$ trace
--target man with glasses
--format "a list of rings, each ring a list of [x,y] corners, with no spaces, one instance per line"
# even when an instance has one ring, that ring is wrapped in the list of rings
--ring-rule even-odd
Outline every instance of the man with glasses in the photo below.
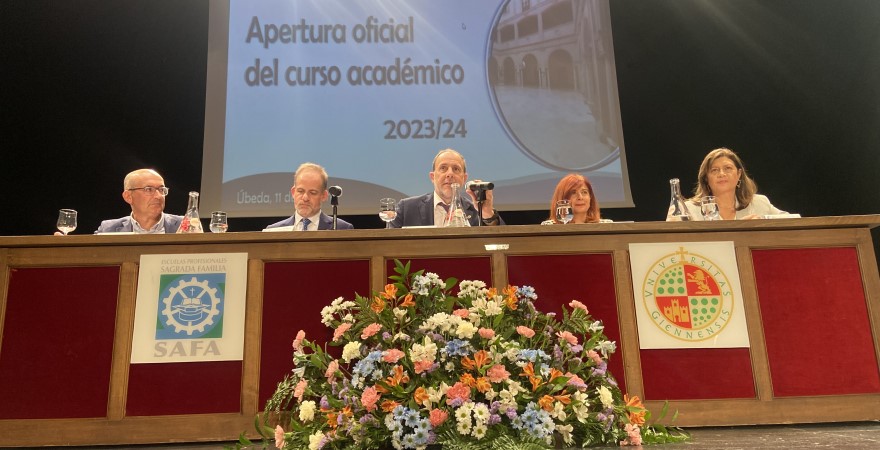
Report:
[[[176,233],[182,220],[182,216],[164,213],[165,201],[168,190],[161,175],[152,169],[139,169],[129,173],[124,180],[123,198],[131,207],[131,215],[116,219],[102,221],[96,233],[132,232],[140,234],[153,234]]]
[[[291,195],[294,202],[295,214],[286,219],[265,227],[268,229],[286,227],[292,227],[293,231],[333,230],[333,219],[321,210],[322,203],[328,198],[328,176],[324,168],[317,164],[311,163],[304,163],[299,166],[294,175],[294,182],[291,188]],[[352,229],[353,225],[337,217],[337,230],[344,229]]]
[[[434,159],[429,177],[435,189],[428,194],[406,198],[399,201],[395,219],[390,223],[390,227],[397,228],[412,226],[436,226],[442,223],[453,197],[452,184],[457,184],[468,194],[461,196],[463,210],[471,226],[478,226],[481,219],[483,226],[491,226],[504,225],[503,221],[493,207],[493,194],[491,190],[486,191],[486,198],[483,204],[482,218],[475,207],[476,199],[475,193],[465,188],[468,177],[465,159],[458,151],[451,149],[439,150]],[[473,182],[479,183],[480,179]]]

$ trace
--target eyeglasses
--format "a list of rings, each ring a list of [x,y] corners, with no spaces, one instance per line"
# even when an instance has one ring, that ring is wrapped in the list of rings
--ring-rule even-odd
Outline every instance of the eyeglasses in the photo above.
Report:
[[[147,195],[152,195],[153,193],[157,193],[163,196],[167,195],[170,189],[164,186],[157,187],[149,186],[144,187],[126,189],[130,191],[141,190]]]
[[[720,173],[724,173],[726,175],[730,175],[734,173],[738,170],[736,167],[732,166],[725,166],[727,167],[719,168],[713,168],[709,170],[709,174],[713,176],[716,176],[720,174]]]

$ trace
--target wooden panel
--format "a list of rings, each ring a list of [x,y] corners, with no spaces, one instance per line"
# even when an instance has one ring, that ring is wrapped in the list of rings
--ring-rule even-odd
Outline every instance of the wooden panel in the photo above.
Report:
[[[272,262],[265,264],[262,320],[261,351],[259,387],[259,403],[260,409],[274,392],[278,382],[293,368],[291,360],[293,351],[291,345],[299,330],[305,330],[307,338],[322,343],[331,341],[333,331],[321,323],[320,311],[334,299],[341,296],[352,301],[355,293],[370,295],[370,260],[338,261],[304,261]]]
[[[119,267],[88,267],[12,269],[9,278],[8,295],[4,302],[6,309],[0,365],[0,419],[82,418],[106,417],[111,373]]]
[[[856,251],[854,247],[830,248],[753,250],[752,255],[755,265],[755,276],[765,334],[775,397],[880,393],[880,375]]]

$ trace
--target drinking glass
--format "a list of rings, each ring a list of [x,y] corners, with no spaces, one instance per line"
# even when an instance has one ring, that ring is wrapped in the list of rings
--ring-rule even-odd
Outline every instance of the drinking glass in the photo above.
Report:
[[[704,220],[721,220],[721,218],[717,206],[716,200],[714,196],[706,196],[701,198],[701,208]]]
[[[214,233],[224,233],[228,230],[227,213],[223,211],[214,211],[211,215],[210,230]]]
[[[379,216],[386,224],[386,228],[391,228],[390,223],[392,221],[396,218],[396,200],[392,198],[382,198],[380,201],[380,207]]]
[[[573,213],[571,205],[569,200],[559,200],[556,204],[556,219],[564,224],[566,224],[573,220]]]
[[[73,231],[77,228],[77,211],[72,209],[59,209],[59,215],[57,221],[57,228],[63,235],[67,235],[69,233]]]

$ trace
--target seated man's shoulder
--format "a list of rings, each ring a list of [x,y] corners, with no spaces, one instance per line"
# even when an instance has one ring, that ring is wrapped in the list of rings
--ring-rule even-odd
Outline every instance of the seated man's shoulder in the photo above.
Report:
[[[285,226],[289,226],[293,225],[294,219],[295,216],[291,216],[287,218],[275,223],[269,225],[264,228],[276,228]]]

